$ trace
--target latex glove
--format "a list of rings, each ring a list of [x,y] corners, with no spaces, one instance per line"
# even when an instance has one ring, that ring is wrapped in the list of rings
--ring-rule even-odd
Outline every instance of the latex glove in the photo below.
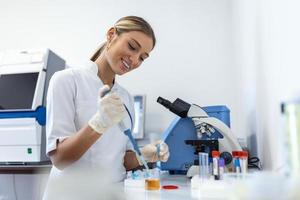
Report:
[[[102,134],[110,127],[120,122],[126,115],[126,111],[124,106],[123,103],[118,95],[112,92],[104,96],[105,92],[109,90],[109,86],[108,85],[104,85],[100,90],[100,92],[97,103],[98,103],[98,109],[97,111],[89,121],[88,124],[91,128],[97,132],[97,133]]]
[[[169,155],[169,150],[168,145],[164,142],[160,140],[156,141],[156,142],[146,145],[140,149],[142,154],[147,162],[155,162],[160,161],[165,162],[168,160],[170,153]],[[159,156],[157,153],[157,145],[161,145],[160,146]],[[139,163],[142,165],[142,164],[138,158]]]

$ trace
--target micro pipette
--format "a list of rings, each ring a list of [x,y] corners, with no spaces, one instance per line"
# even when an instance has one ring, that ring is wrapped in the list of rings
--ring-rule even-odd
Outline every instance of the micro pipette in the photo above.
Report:
[[[146,176],[149,176],[149,168],[138,146],[134,138],[133,137],[130,129],[126,127],[123,121],[120,121],[118,125],[119,125],[119,128],[123,131],[125,135],[127,135],[131,143],[139,158],[139,159],[142,163],[146,169]],[[103,97],[110,92],[110,88],[108,87],[107,86],[101,95]],[[131,118],[131,116],[128,109],[125,104],[123,104],[130,118]]]

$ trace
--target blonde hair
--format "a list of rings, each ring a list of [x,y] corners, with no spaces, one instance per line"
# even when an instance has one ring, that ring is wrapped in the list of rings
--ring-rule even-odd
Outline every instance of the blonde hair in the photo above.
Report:
[[[141,17],[133,16],[127,16],[120,19],[115,23],[114,27],[116,31],[117,35],[121,35],[120,34],[132,31],[139,31],[145,34],[151,38],[152,38],[153,42],[153,48],[154,48],[156,41],[155,35],[153,30],[149,23],[142,18]],[[106,45],[106,42],[105,42],[100,45],[90,59],[92,61],[94,61],[99,57]]]

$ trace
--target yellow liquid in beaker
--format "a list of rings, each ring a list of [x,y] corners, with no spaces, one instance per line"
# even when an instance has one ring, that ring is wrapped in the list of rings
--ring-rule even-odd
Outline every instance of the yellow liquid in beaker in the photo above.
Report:
[[[159,190],[160,188],[160,179],[150,178],[152,179],[146,179],[145,182],[145,189],[148,190]]]

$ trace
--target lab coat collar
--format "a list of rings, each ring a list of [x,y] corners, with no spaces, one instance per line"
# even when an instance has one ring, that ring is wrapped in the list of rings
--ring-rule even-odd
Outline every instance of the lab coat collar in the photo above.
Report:
[[[91,61],[90,62],[89,66],[89,70],[104,86],[104,84],[100,78],[98,76],[98,66],[95,62]],[[113,85],[112,90],[117,87],[117,83],[115,82],[115,78],[113,81]]]

